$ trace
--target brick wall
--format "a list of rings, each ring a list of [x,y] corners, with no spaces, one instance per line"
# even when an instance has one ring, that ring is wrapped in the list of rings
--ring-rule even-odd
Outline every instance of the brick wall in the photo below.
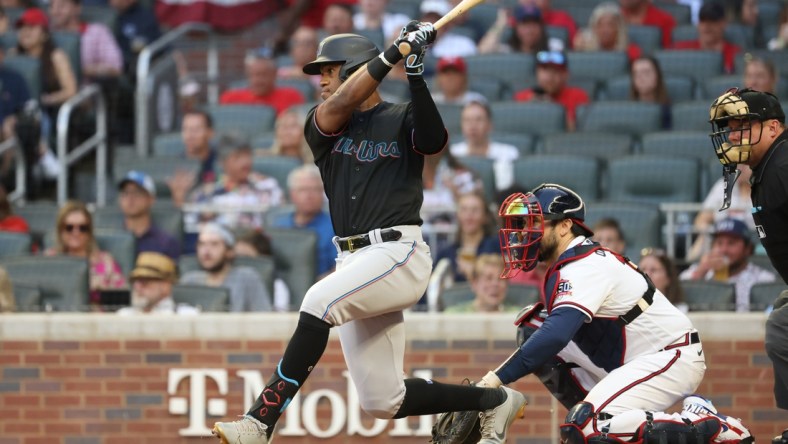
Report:
[[[181,437],[181,431],[190,427],[190,413],[177,407],[190,401],[192,379],[181,379],[168,394],[168,381],[173,385],[171,369],[215,369],[227,375],[226,395],[211,377],[204,385],[208,411],[225,408],[225,419],[243,412],[244,381],[236,372],[259,369],[266,380],[278,362],[295,317],[208,315],[202,320],[130,320],[101,315],[0,316],[0,444],[198,443],[213,442],[201,437]],[[756,328],[741,332],[740,338],[720,338],[700,327],[709,368],[699,392],[711,397],[723,413],[740,417],[761,443],[788,427],[788,414],[775,408],[771,393],[772,370]],[[435,322],[428,315],[409,318],[409,327],[416,331],[407,348],[406,371],[430,369],[435,379],[455,383],[467,376],[477,378],[506,358],[514,346],[509,316],[490,320],[459,320]],[[565,411],[560,407],[552,411],[551,397],[532,376],[517,383],[514,387],[527,394],[530,402],[525,419],[513,425],[514,443],[550,443],[555,421],[562,419]],[[345,367],[338,341],[333,338],[326,353],[302,393],[307,396],[322,388],[336,392],[347,402],[347,384],[343,374]],[[315,442],[340,443],[372,442],[425,443],[425,436],[396,437],[386,432],[368,439],[342,433],[329,438],[278,436],[276,443]],[[320,430],[330,429],[331,412],[325,398],[314,409]],[[724,332],[725,319],[706,322]],[[372,427],[372,419],[362,414],[364,427]],[[307,416],[306,400],[302,400],[299,412]],[[203,423],[210,426],[216,418],[208,415]],[[411,429],[418,429],[417,420],[410,420]],[[234,335],[257,339],[232,339]]]

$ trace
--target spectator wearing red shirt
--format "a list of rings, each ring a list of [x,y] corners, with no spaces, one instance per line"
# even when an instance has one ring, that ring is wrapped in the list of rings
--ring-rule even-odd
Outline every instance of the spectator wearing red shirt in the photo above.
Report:
[[[291,106],[304,103],[304,99],[301,93],[296,89],[287,87],[276,87],[276,80],[277,66],[275,60],[257,53],[247,55],[245,62],[245,70],[248,83],[248,87],[226,91],[220,98],[220,104],[257,105],[266,105],[275,108],[278,114]]]
[[[707,1],[702,6],[699,13],[699,21],[697,26],[698,32],[698,39],[693,41],[687,41],[675,42],[674,49],[695,50],[705,50],[722,52],[723,64],[726,73],[731,74],[734,72],[735,55],[741,51],[739,47],[725,40],[724,34],[727,23],[724,6],[720,3]]]
[[[29,233],[29,227],[25,219],[17,215],[14,215],[9,201],[7,197],[7,192],[4,186],[0,185],[0,231],[10,232]]]
[[[563,106],[566,111],[566,126],[568,131],[574,131],[576,124],[576,107],[590,102],[589,97],[583,89],[567,85],[569,74],[567,57],[563,52],[553,51],[542,51],[537,53],[536,78],[537,86],[517,92],[513,100],[520,101],[545,100],[554,102]]]
[[[651,0],[619,0],[620,5],[625,19],[629,25],[637,25],[654,26],[660,28],[662,35],[662,44],[663,48],[670,48],[672,31],[676,24],[675,19],[668,13],[658,8],[651,4]]]
[[[577,27],[570,14],[562,10],[552,9],[550,0],[520,0],[519,4],[536,6],[541,12],[543,23],[547,26],[562,27],[568,30],[568,39],[567,46],[571,45],[575,38]]]

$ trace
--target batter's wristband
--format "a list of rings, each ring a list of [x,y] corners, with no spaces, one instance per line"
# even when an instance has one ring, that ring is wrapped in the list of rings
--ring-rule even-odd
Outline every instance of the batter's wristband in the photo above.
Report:
[[[402,56],[396,46],[392,45],[392,46],[375,58],[370,61],[367,65],[367,69],[369,73],[376,81],[381,82],[395,64],[401,60]]]

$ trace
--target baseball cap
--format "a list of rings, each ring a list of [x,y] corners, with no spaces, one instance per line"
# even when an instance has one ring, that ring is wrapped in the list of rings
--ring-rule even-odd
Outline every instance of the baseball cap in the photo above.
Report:
[[[710,21],[717,22],[725,19],[725,11],[724,6],[720,3],[716,1],[705,1],[700,8],[698,17],[700,21]]]
[[[566,55],[560,51],[539,51],[536,56],[537,66],[554,66],[563,68],[567,68],[568,62]]]
[[[740,220],[732,218],[726,218],[716,223],[714,229],[713,236],[715,237],[719,235],[725,234],[741,238],[747,243],[751,242],[751,236],[750,231],[745,223]]]
[[[154,181],[150,176],[143,172],[135,170],[131,170],[118,182],[118,189],[122,189],[126,183],[130,182],[135,184],[146,191],[149,195],[154,196],[156,195],[156,190]]]
[[[141,252],[137,258],[135,266],[130,275],[132,280],[143,278],[152,279],[157,279],[171,281],[175,281],[177,277],[177,273],[175,265],[172,259],[165,255],[155,252],[148,251],[146,252]]]
[[[228,248],[232,248],[235,244],[235,237],[227,228],[222,225],[214,222],[210,222],[203,225],[200,230],[200,234],[213,234],[217,235],[222,238],[225,244]]]
[[[463,74],[467,72],[467,68],[463,58],[461,57],[444,57],[438,60],[436,71],[441,72],[447,70],[454,70]]]
[[[750,113],[757,114],[762,121],[775,119],[785,124],[785,114],[777,98],[771,93],[757,91],[750,89],[738,90],[738,95],[748,106]]]
[[[451,7],[448,1],[442,0],[427,0],[421,3],[420,10],[421,14],[435,13],[442,17],[447,14],[451,9]]]
[[[29,8],[24,11],[21,16],[20,15],[16,22],[14,27],[18,28],[26,25],[29,26],[41,26],[48,29],[49,22],[48,18],[45,12],[38,8]]]
[[[517,5],[513,11],[513,16],[517,22],[542,22],[542,16],[541,11],[537,8],[533,6],[525,5]]]

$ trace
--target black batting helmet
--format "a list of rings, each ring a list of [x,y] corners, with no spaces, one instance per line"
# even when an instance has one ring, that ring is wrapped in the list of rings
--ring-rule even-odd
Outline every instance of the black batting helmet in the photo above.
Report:
[[[339,74],[340,80],[345,81],[354,71],[367,62],[381,53],[374,43],[365,37],[355,34],[345,34],[339,34],[330,36],[322,40],[318,48],[316,59],[303,67],[303,73],[310,75],[319,75],[321,66],[325,64],[333,64],[337,63],[342,64]]]

